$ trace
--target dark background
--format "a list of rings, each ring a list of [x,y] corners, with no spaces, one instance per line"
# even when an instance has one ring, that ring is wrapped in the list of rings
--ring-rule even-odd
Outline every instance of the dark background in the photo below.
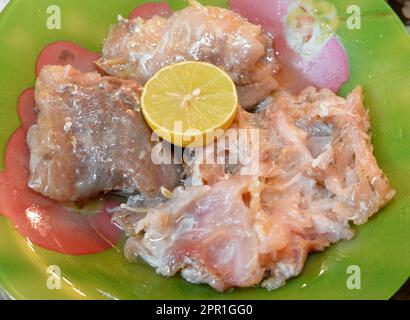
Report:
[[[389,0],[388,2],[398,15],[406,26],[410,32],[410,0]],[[398,300],[410,300],[410,279],[400,290],[393,298],[393,299]]]

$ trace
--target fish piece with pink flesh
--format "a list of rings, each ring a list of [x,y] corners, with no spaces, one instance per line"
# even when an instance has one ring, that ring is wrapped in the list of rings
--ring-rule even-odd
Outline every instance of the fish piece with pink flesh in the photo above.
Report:
[[[157,15],[147,20],[139,18],[131,20],[121,20],[111,30],[104,45],[102,57],[97,63],[99,68],[110,75],[125,79],[134,79],[143,86],[157,71],[164,67],[182,61],[191,60],[208,62],[217,65],[226,71],[237,85],[240,103],[245,109],[255,105],[271,93],[278,85],[274,76],[278,70],[278,66],[272,46],[272,38],[262,31],[260,26],[252,24],[237,14],[229,10],[215,7],[205,7],[191,0],[191,5],[187,8],[175,12],[168,18]]]
[[[4,161],[5,170],[0,173],[0,214],[8,218],[19,233],[30,242],[47,249],[70,255],[81,255],[98,253],[109,249],[116,245],[120,237],[121,232],[111,221],[110,209],[118,206],[118,202],[111,199],[106,199],[93,208],[93,212],[85,214],[80,210],[76,210],[73,206],[65,207],[61,204],[37,193],[28,188],[27,183],[29,175],[29,152],[26,142],[26,131],[24,127],[20,127],[13,134],[7,144]],[[25,91],[20,102],[26,100],[29,91]],[[31,112],[27,107],[25,112]]]
[[[368,114],[363,105],[361,87],[356,88],[346,99],[337,96],[328,89],[317,90],[311,87],[294,96],[286,92],[277,92],[263,108],[253,115],[242,110],[232,128],[233,132],[243,129],[260,129],[258,153],[259,169],[253,176],[239,175],[241,165],[204,164],[194,158],[186,169],[190,176],[185,191],[181,188],[174,191],[172,199],[162,205],[135,219],[128,215],[121,225],[131,237],[127,240],[126,255],[131,261],[140,256],[163,275],[170,276],[180,271],[183,277],[194,283],[206,283],[220,291],[235,287],[247,287],[261,283],[266,289],[275,289],[285,284],[286,280],[301,274],[308,252],[322,250],[332,243],[354,237],[349,223],[360,224],[364,223],[393,197],[395,193],[376,161],[368,132],[370,127]],[[238,150],[219,149],[224,154],[231,152],[243,153],[243,144],[236,144]],[[215,146],[204,147],[206,153],[211,153]]]
[[[151,141],[151,131],[145,123],[139,109],[140,86],[130,79],[126,81],[102,76],[95,72],[83,73],[69,66],[44,66],[36,82],[35,95],[36,107],[39,113],[37,123],[29,129],[27,139],[30,150],[30,170],[29,187],[34,190],[52,199],[63,202],[80,200],[111,191],[120,191],[126,193],[140,192],[147,196],[156,196],[161,186],[172,189],[178,184],[179,176],[177,168],[172,165],[154,165],[151,159],[151,152],[154,145]]]
[[[259,260],[257,236],[252,226],[252,216],[241,195],[247,192],[249,178],[237,178],[211,186],[200,186],[185,190],[177,189],[174,193],[174,197],[161,207],[151,210],[144,219],[140,220],[133,231],[137,233],[145,231],[143,238],[130,238],[126,244],[125,253],[128,259],[132,260],[140,256],[151,265],[162,275],[169,276],[181,270],[184,278],[193,283],[206,283],[221,291],[233,286],[241,286],[245,287],[261,281],[263,273]]]

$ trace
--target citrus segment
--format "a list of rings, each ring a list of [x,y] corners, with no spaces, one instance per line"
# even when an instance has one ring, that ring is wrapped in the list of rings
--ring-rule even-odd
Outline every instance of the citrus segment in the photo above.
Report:
[[[141,100],[143,114],[148,124],[158,136],[176,145],[184,147],[191,145],[202,145],[210,141],[218,129],[227,129],[234,119],[238,109],[238,99],[235,85],[229,76],[222,70],[212,64],[201,62],[188,61],[169,66],[162,69],[148,81],[144,88]]]

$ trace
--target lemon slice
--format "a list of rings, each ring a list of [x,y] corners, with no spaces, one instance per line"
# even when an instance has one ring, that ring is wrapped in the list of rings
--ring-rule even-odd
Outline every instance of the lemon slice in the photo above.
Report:
[[[162,69],[148,81],[143,90],[141,101],[143,114],[148,124],[158,136],[180,147],[204,145],[214,140],[218,132],[225,130],[232,124],[238,109],[238,98],[235,85],[227,73],[212,64],[201,62],[188,61],[169,66]]]

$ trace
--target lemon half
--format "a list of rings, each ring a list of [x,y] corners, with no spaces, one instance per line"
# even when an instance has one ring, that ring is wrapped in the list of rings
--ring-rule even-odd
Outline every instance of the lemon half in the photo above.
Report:
[[[143,90],[141,101],[143,115],[151,129],[160,137],[180,147],[204,145],[214,139],[216,133],[227,129],[232,123],[238,111],[238,98],[235,85],[227,73],[214,65],[208,63],[192,61],[186,61],[163,68],[148,81]]]

